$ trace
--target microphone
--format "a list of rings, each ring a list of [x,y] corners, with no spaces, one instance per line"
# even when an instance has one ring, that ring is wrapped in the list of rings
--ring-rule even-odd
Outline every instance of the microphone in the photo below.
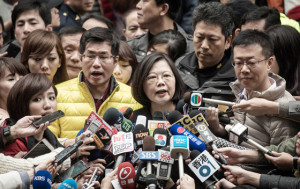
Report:
[[[149,131],[145,126],[141,124],[137,124],[134,129],[133,134],[135,143],[137,147],[138,148],[142,147],[143,143],[143,141],[144,137],[149,135]]]
[[[185,103],[184,99],[180,99],[176,105],[176,110],[180,112],[182,114],[184,114],[184,107],[186,103]]]
[[[140,152],[139,156],[141,161],[147,161],[147,175],[150,175],[152,172],[152,166],[151,161],[156,161],[158,158],[158,153],[159,152],[155,151],[155,141],[153,137],[151,136],[147,136],[144,138],[143,145],[143,151]]]
[[[77,189],[77,184],[75,180],[70,178],[68,179],[66,179],[66,180],[61,183],[63,184],[59,184],[61,185],[56,189]]]
[[[146,127],[147,121],[147,120],[146,116],[140,115],[138,115],[136,121],[136,125],[139,125],[140,124],[144,126],[145,127]]]
[[[147,162],[141,162],[143,163],[139,164],[136,174],[136,182],[140,185],[146,185],[147,169],[146,171]],[[143,187],[146,188],[146,187],[147,186]]]
[[[173,135],[171,138],[170,146],[171,150],[171,157],[175,159],[178,159],[179,173],[179,178],[182,178],[184,171],[183,160],[188,158],[189,154],[189,149],[188,151],[189,145],[189,141],[186,135]]]
[[[204,142],[203,142],[197,137],[190,132],[184,128],[177,124],[175,124],[168,128],[171,134],[174,135],[182,136],[183,135],[188,137],[189,141],[189,149],[191,150],[195,150],[195,149],[200,151],[201,152],[205,150],[206,150],[206,146]]]
[[[133,135],[131,132],[127,133],[123,132],[118,132],[118,133],[112,136],[113,153],[115,156],[118,155],[114,168],[117,168],[125,159],[125,153],[127,152],[131,152],[134,150],[133,139]]]
[[[41,170],[39,171],[35,174],[32,182],[33,188],[34,189],[51,189],[52,181],[52,177],[50,173],[48,171],[44,170]]]
[[[155,111],[153,114],[152,119],[155,120],[164,120],[162,112],[158,111]]]
[[[135,170],[133,166],[128,162],[124,162],[120,164],[118,168],[118,172],[117,174],[118,180],[122,189],[134,189],[135,187]]]
[[[103,118],[109,125],[114,126],[119,130],[117,131],[121,131],[121,124],[123,120],[123,115],[115,108],[112,107],[110,108],[104,113]]]
[[[216,182],[219,180],[213,175],[220,167],[214,158],[206,151],[203,151],[201,154],[199,151],[195,150],[193,150],[190,154],[191,161],[188,166],[201,182],[204,183],[206,189],[207,188],[214,188],[212,182]],[[208,180],[212,175],[215,181]]]
[[[190,113],[190,115],[195,115],[196,113],[196,116],[193,116],[194,120],[200,120],[199,121],[201,122],[196,121],[196,122],[194,121],[195,125],[195,127],[200,134],[200,135],[205,142],[206,143],[210,145],[217,155],[219,155],[220,159],[219,159],[221,163],[226,165],[227,163],[226,159],[225,158],[222,154],[217,151],[217,147],[214,143],[217,139],[215,135],[211,132],[205,119],[202,114],[201,114],[199,110],[192,110]]]
[[[203,98],[201,93],[198,91],[194,91],[190,92],[186,92],[184,95],[184,101],[192,106],[192,108],[199,108],[203,102],[205,103],[216,104],[228,106],[232,106],[236,104],[237,103],[227,101],[212,99],[207,98]]]
[[[222,138],[218,137],[217,138],[216,143],[215,143],[218,148],[228,147],[237,148],[235,149],[245,150],[250,149],[242,146],[240,146],[238,145],[228,141]]]
[[[124,117],[122,122],[121,125],[121,130],[125,132],[131,132],[133,127],[132,124],[132,122]]]
[[[188,115],[187,115],[183,117],[183,116],[180,112],[175,110],[176,111],[171,112],[168,117],[169,118],[167,118],[170,124],[177,124],[183,127],[188,130],[192,133],[197,136],[199,134],[195,128],[195,127],[192,120],[191,119]]]
[[[148,187],[148,189],[156,189],[156,186],[157,180],[154,174],[149,174],[148,176],[147,174],[146,180],[146,184]]]
[[[235,143],[240,144],[241,142],[245,142],[249,144],[259,150],[271,156],[273,156],[273,155],[270,150],[269,150],[248,137],[248,128],[245,126],[239,123],[238,123],[232,127],[230,131],[230,133],[234,134],[235,135],[230,135],[230,139],[232,139]]]
[[[164,147],[164,148],[158,150],[159,154],[157,169],[156,174],[156,178],[158,179],[159,185],[164,188],[167,182],[170,178],[172,167],[173,162],[174,164],[174,160],[172,157],[171,159],[170,150],[168,147]]]
[[[155,142],[155,146],[158,148],[165,147],[167,145],[168,137],[168,133],[165,129],[161,128],[156,128],[153,133],[153,135]]]
[[[127,106],[123,107],[120,109],[119,110],[123,115],[125,118],[131,120],[131,119],[133,115],[133,109],[130,107],[125,107]]]

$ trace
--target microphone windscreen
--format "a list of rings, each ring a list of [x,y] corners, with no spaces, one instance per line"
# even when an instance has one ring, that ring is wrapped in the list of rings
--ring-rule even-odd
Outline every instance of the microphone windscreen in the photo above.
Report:
[[[146,136],[143,141],[143,151],[155,151],[155,141],[153,137],[151,136]]]
[[[167,118],[170,124],[173,124],[182,118],[183,118],[183,116],[179,111],[175,110],[175,111],[170,112]]]
[[[77,184],[75,180],[70,178],[68,179],[66,179],[66,180],[61,183],[63,184],[59,184],[61,185],[56,189],[77,189]]]
[[[198,110],[193,110],[189,112],[189,116],[192,118],[196,116],[202,112]]]
[[[122,113],[125,118],[130,120],[132,118],[133,114],[133,109],[130,107],[122,107],[119,111]]]
[[[153,136],[155,141],[155,145],[158,146],[166,146],[168,138],[168,133],[165,129],[161,128],[156,128],[153,132]]]
[[[117,173],[119,183],[122,188],[123,189],[134,189],[135,187],[135,170],[132,165],[132,164],[128,162],[124,162],[120,164],[118,168],[118,175]]]
[[[186,103],[185,104],[184,99],[180,99],[176,105],[176,110],[180,112],[182,114],[184,114],[183,109],[183,108]]]
[[[188,104],[190,104],[191,94],[191,92],[185,92],[183,96],[184,102]]]
[[[156,176],[153,174],[149,174],[148,176],[147,174],[146,181],[146,185],[148,186],[152,184],[156,185],[157,181]]]
[[[146,126],[147,122],[147,120],[146,116],[140,115],[138,115],[136,121],[136,125],[140,124]]]
[[[190,154],[191,161],[192,160],[194,160],[197,156],[201,154],[198,150],[192,150]]]
[[[44,170],[41,170],[37,172],[34,176],[32,183],[33,189],[51,189],[52,181],[52,177],[50,173],[48,171]]]
[[[163,120],[163,116],[162,112],[158,111],[155,111],[153,114],[152,119],[155,120]]]
[[[120,112],[115,108],[112,107],[107,110],[106,111],[103,116],[104,121],[108,123],[110,125],[114,125],[118,121],[120,116]]]

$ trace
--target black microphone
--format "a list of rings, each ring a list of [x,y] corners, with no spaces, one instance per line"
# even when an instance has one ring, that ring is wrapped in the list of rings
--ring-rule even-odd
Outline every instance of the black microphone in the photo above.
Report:
[[[153,114],[152,119],[155,120],[164,120],[162,112],[158,111],[155,111]]]
[[[146,184],[148,187],[148,189],[156,189],[156,185],[157,181],[156,176],[153,174],[149,174],[148,176],[147,174],[146,180]]]
[[[248,128],[245,126],[239,123],[237,123],[231,128],[230,132],[234,134],[234,135],[229,136],[232,137],[233,141],[239,144],[242,142],[245,142],[251,145],[257,149],[271,156],[273,156],[272,152],[269,150],[248,137]]]
[[[217,151],[217,146],[213,143],[217,140],[215,135],[211,132],[205,119],[199,110],[193,110],[190,112],[190,116],[191,116],[193,120],[199,120],[199,122],[197,121],[196,122],[194,121],[195,127],[200,134],[200,135],[205,142],[210,145],[217,155],[219,155],[220,159],[219,159],[221,163],[226,165],[227,163],[226,159],[225,158],[222,154]],[[194,117],[198,117],[196,118]]]
[[[116,108],[110,107],[112,108],[107,109],[105,113],[104,112],[103,117],[104,121],[106,121],[109,125],[113,126],[119,121],[120,117],[120,113]]]
[[[144,188],[146,188],[146,186],[144,185],[146,185],[147,169],[147,162],[141,162],[143,163],[139,164],[136,174],[136,183],[138,183],[140,185],[145,186]]]
[[[180,112],[182,114],[184,114],[184,105],[186,104],[184,100],[185,99],[180,99],[176,105],[176,110]]]
[[[143,144],[143,141],[144,137],[149,135],[149,131],[144,125],[140,124],[136,125],[133,132],[134,138],[135,143],[137,148],[141,148]]]
[[[58,163],[56,164],[59,165],[74,153],[76,152],[79,147],[84,143],[82,142],[84,141],[80,140],[78,141],[74,144],[70,146],[69,146],[55,156],[55,157],[54,163]]]

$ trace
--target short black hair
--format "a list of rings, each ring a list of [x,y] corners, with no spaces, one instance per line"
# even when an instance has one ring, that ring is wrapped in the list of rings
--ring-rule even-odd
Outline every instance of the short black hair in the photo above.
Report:
[[[254,9],[253,11],[249,12],[243,16],[241,23],[241,25],[247,24],[246,23],[246,22],[259,20],[264,19],[265,19],[265,21],[264,30],[268,29],[271,26],[281,24],[279,11],[275,8],[270,8],[265,6]]]
[[[149,73],[149,72],[155,63],[161,60],[166,60],[166,61],[170,67],[174,75],[176,83],[175,86],[175,92],[173,97],[172,100],[175,104],[181,99],[184,93],[184,91],[185,85],[180,76],[177,69],[176,68],[174,63],[166,54],[155,52],[154,52],[143,58],[143,60],[139,64],[133,78],[132,89],[132,94],[135,100],[144,106],[150,108],[151,106],[151,102],[146,95],[143,89],[144,83]]]
[[[36,10],[38,11],[40,16],[43,20],[46,26],[50,24],[51,24],[51,14],[50,10],[47,5],[36,0],[28,1],[28,0],[26,1],[22,0],[24,1],[19,1],[17,5],[13,10],[11,17],[13,26],[14,29],[15,27],[16,21],[19,16],[24,12],[31,10]]]
[[[135,8],[133,9],[131,9],[127,11],[124,13],[122,19],[121,17],[121,21],[124,25],[124,28],[126,28],[126,22],[128,15],[129,15],[133,12],[139,10]]]
[[[68,35],[80,33],[83,33],[87,30],[81,27],[82,26],[74,25],[68,25],[70,26],[66,26],[60,29],[59,34],[60,39],[63,35]]]
[[[179,32],[175,30],[166,30],[159,33],[152,38],[148,45],[148,52],[154,45],[161,44],[167,44],[167,46],[168,56],[175,62],[177,58],[178,58],[184,55],[186,51],[187,45],[185,37]]]
[[[119,54],[120,39],[116,36],[116,34],[109,29],[106,28],[96,27],[85,31],[82,36],[80,40],[80,45],[79,50],[82,55],[85,50],[86,46],[87,43],[92,41],[95,42],[108,42],[111,46],[111,52],[113,56],[118,56]]]
[[[241,28],[241,23],[243,15],[247,14],[247,13],[252,11],[258,7],[249,0],[231,0],[229,3],[225,4],[226,6],[230,7],[233,13],[233,17],[234,25],[235,26],[234,31],[237,28]]]
[[[261,46],[262,48],[262,53],[265,58],[268,58],[272,56],[273,54],[273,45],[270,38],[266,33],[256,30],[247,30],[240,32],[234,39],[232,45],[234,50],[235,45],[236,46],[247,46],[257,44]]]
[[[83,23],[85,22],[89,19],[93,19],[97,20],[101,22],[103,22],[107,25],[108,29],[110,29],[112,32],[114,29],[114,27],[112,22],[108,19],[103,16],[95,14],[89,14],[88,16],[84,18],[81,22],[81,25],[85,24]]]
[[[157,6],[161,5],[165,3],[169,5],[168,15],[172,20],[176,20],[175,19],[177,15],[177,13],[178,13],[182,3],[182,0],[155,0],[157,5]]]
[[[200,4],[194,9],[192,19],[193,29],[195,30],[196,24],[202,21],[203,21],[208,24],[215,24],[220,26],[222,30],[222,33],[225,37],[226,40],[231,34],[232,36],[233,28],[234,28],[233,17],[231,9],[225,5],[221,3],[217,2],[211,2],[207,3],[204,3]]]

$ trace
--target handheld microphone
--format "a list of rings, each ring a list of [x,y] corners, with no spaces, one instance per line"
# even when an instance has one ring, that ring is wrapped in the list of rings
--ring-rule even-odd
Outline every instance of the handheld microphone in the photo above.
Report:
[[[77,184],[75,180],[70,178],[68,179],[66,179],[66,180],[62,182],[58,188],[59,189],[77,189]]]
[[[153,133],[153,135],[155,142],[155,146],[158,148],[165,147],[167,145],[168,139],[168,133],[165,129],[161,128],[156,128]]]
[[[184,114],[184,106],[186,103],[185,104],[184,99],[180,99],[176,105],[176,110],[180,112],[182,114]]]
[[[123,115],[115,108],[112,107],[110,108],[104,113],[103,118],[109,125],[114,126],[119,130],[117,131],[121,131],[121,124],[123,120]]]
[[[201,152],[205,150],[206,150],[206,146],[204,142],[203,142],[197,137],[190,132],[184,128],[177,124],[175,124],[168,128],[171,134],[174,135],[183,135],[188,137],[189,141],[189,149],[191,150],[195,150],[195,149],[200,151]]]
[[[164,147],[164,148],[158,150],[159,154],[158,163],[156,171],[156,176],[158,180],[160,186],[165,187],[166,183],[170,178],[172,167],[173,162],[174,164],[174,160],[172,157],[171,159],[170,150],[168,147]]]
[[[156,189],[156,185],[157,181],[156,176],[153,174],[149,174],[148,176],[147,174],[146,180],[146,184],[148,187],[148,189]]]
[[[202,114],[201,114],[199,110],[192,110],[190,113],[190,115],[196,115],[192,117],[196,119],[195,120],[199,120],[201,122],[196,121],[196,122],[194,121],[195,125],[195,127],[200,134],[200,135],[205,142],[210,145],[217,155],[219,155],[220,159],[219,159],[221,163],[226,165],[227,163],[226,159],[225,158],[222,154],[217,151],[217,147],[214,143],[217,139],[215,135],[211,132],[205,119]]]
[[[271,156],[273,156],[273,155],[270,150],[269,150],[248,137],[248,128],[245,126],[239,123],[238,123],[232,127],[230,131],[230,132],[234,134],[235,135],[230,135],[231,139],[235,142],[239,144],[242,142],[245,142],[251,145],[257,149]]]
[[[195,150],[193,150],[190,154],[191,161],[188,166],[202,183],[207,187],[205,188],[212,188],[214,187],[209,187],[207,186],[211,186],[212,181],[208,180],[207,179],[212,176],[215,180],[215,182],[219,180],[213,175],[220,167],[214,158],[206,151],[205,151],[201,153],[199,151]]]
[[[138,148],[142,147],[143,143],[143,141],[144,137],[149,135],[149,131],[145,126],[141,124],[137,124],[135,127],[133,132],[134,138],[135,143],[137,147]]]
[[[139,124],[144,126],[145,127],[146,127],[147,121],[147,120],[146,116],[140,115],[138,115],[136,121],[136,125],[140,125]]]
[[[133,166],[128,162],[124,162],[119,165],[118,170],[117,177],[118,175],[118,180],[122,189],[134,189],[135,187],[135,170]]]
[[[121,124],[121,130],[125,132],[131,132],[133,127],[132,124],[132,122],[124,117],[124,118]]]
[[[50,173],[48,171],[44,170],[41,170],[39,171],[35,174],[32,182],[33,188],[34,189],[51,189],[52,181],[52,177]]]
[[[146,185],[147,169],[146,171],[147,163],[148,162],[141,162],[143,163],[139,164],[136,174],[136,182],[140,185]],[[146,188],[146,187],[147,186],[143,187]]]
[[[113,152],[114,156],[118,155],[114,168],[118,167],[125,159],[125,153],[127,152],[131,152],[134,150],[133,139],[133,135],[130,131],[130,133],[118,132],[118,134],[112,136]]]
[[[179,178],[182,178],[184,171],[183,160],[188,158],[189,154],[189,149],[188,151],[189,145],[189,141],[186,135],[173,135],[171,138],[170,146],[171,150],[171,157],[175,159],[178,159],[179,173]]]
[[[80,140],[78,141],[74,144],[70,146],[69,146],[55,156],[55,157],[54,163],[58,163],[56,164],[59,165],[74,153],[76,152],[79,147],[84,143],[82,142],[84,141]]]
[[[133,115],[133,109],[130,107],[125,107],[127,106],[123,107],[120,109],[119,110],[123,115],[125,118],[131,120],[131,119]]]
[[[142,157],[139,159],[143,161],[147,160],[147,175],[150,175],[152,172],[152,166],[151,161],[159,159],[158,158],[158,153],[159,152],[155,151],[155,141],[153,137],[151,136],[147,136],[144,138],[143,145],[143,151],[141,151],[139,157]]]
[[[169,118],[167,118],[170,124],[177,124],[183,127],[188,130],[192,133],[197,136],[199,134],[195,128],[195,127],[192,120],[191,119],[188,115],[187,115],[183,117],[183,116],[180,112],[175,110],[176,111],[171,112],[168,117]]]
[[[155,120],[164,120],[162,112],[158,111],[155,111],[153,114],[152,119]]]
[[[236,104],[237,103],[227,101],[212,99],[207,98],[203,98],[201,93],[198,91],[193,91],[191,92],[186,92],[184,95],[184,101],[189,104],[194,108],[198,108],[202,105],[203,101],[205,103],[216,104],[228,106],[232,106]]]
[[[230,147],[242,150],[248,150],[249,148],[244,147],[228,141],[222,138],[218,137],[217,138],[216,143],[215,143],[218,148],[229,147]]]

